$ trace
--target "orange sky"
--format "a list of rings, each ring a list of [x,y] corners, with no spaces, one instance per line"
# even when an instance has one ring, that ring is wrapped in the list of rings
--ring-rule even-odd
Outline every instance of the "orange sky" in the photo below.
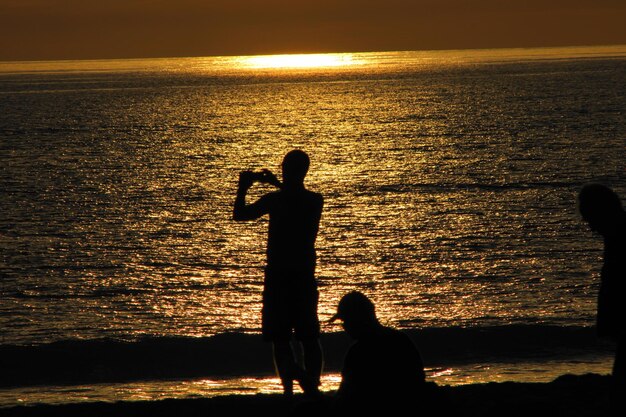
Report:
[[[99,0],[0,0],[0,60],[160,57],[285,53],[478,48],[626,44],[626,0]]]

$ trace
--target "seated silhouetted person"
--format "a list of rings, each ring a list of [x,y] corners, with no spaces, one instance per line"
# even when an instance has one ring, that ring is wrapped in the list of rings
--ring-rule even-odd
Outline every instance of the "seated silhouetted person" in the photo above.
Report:
[[[364,294],[355,291],[347,294],[340,301],[337,314],[330,320],[341,319],[345,330],[355,342],[350,348],[345,358],[342,373],[342,380],[337,395],[336,409],[341,412],[361,411],[368,415],[382,411],[401,410],[410,403],[414,407],[416,401],[422,401],[425,384],[425,376],[423,364],[419,351],[406,334],[398,330],[384,326],[377,319],[374,305]]]
[[[617,194],[607,187],[599,184],[588,184],[583,187],[579,195],[579,209],[583,218],[589,225],[592,230],[600,234],[604,241],[603,265],[600,276],[601,280],[598,298],[597,329],[599,336],[614,339],[617,343],[617,348],[613,370],[613,386],[612,401],[615,406],[625,409],[626,395],[626,213]]]

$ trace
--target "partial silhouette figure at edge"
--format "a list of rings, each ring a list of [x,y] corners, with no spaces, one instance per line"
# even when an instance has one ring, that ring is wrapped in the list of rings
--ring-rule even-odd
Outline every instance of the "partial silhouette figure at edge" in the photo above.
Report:
[[[339,303],[337,313],[330,321],[340,319],[346,332],[355,341],[346,354],[342,371],[342,380],[338,390],[334,410],[338,413],[362,412],[366,415],[372,412],[404,411],[409,406],[411,411],[424,406],[426,385],[424,368],[421,356],[417,348],[405,333],[382,325],[376,316],[374,304],[362,293],[354,291],[343,296]]]
[[[623,412],[626,408],[626,230],[626,213],[618,196],[612,189],[600,184],[587,184],[581,190],[578,197],[579,210],[581,215],[593,231],[601,235],[604,241],[603,264],[601,271],[601,281],[598,296],[597,329],[599,337],[609,338],[617,342],[617,348],[612,373],[612,379],[611,406],[614,411]]]
[[[282,383],[285,395],[290,398],[293,394],[293,380],[298,381],[305,394],[318,395],[323,361],[322,349],[319,342],[320,326],[317,315],[318,292],[315,276],[316,256],[315,245],[323,204],[323,195],[305,189],[304,182],[310,163],[308,155],[300,150],[292,150],[285,155],[282,164],[282,184],[268,169],[258,173],[247,171],[240,172],[237,196],[234,205],[233,219],[239,221],[250,221],[269,214],[269,225],[267,247],[267,260],[263,294],[262,327],[263,340],[272,342],[275,366]],[[255,181],[275,185],[280,190],[266,194],[252,204],[245,204],[246,193]],[[304,369],[296,363],[291,343],[292,333],[301,344],[304,358]]]

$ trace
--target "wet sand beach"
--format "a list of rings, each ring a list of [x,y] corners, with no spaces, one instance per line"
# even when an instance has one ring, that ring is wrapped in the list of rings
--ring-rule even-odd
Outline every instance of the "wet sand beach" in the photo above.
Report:
[[[609,411],[608,390],[610,377],[595,374],[579,375],[564,375],[549,383],[519,383],[513,382],[478,384],[458,386],[430,386],[431,405],[415,404],[415,412],[441,415],[488,416],[526,416],[535,414],[548,415],[589,416],[607,415]],[[288,403],[279,395],[232,395],[220,397],[178,400],[146,401],[106,403],[102,402],[53,406],[12,407],[0,409],[0,416],[87,416],[172,416],[181,417],[219,415],[269,415],[282,416],[320,414],[319,406],[314,406],[301,396],[296,396],[293,403]],[[327,398],[331,398],[333,393],[326,393]]]

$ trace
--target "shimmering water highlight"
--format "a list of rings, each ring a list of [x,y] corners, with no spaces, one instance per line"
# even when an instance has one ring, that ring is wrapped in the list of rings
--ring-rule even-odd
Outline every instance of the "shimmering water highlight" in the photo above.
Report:
[[[576,214],[575,197],[580,185],[591,180],[604,182],[625,196],[624,156],[626,132],[626,51],[625,47],[343,54],[343,65],[259,68],[241,65],[248,57],[24,63],[0,63],[0,185],[0,343],[31,345],[63,340],[106,338],[132,340],[147,336],[208,336],[230,332],[257,334],[260,324],[260,299],[266,223],[236,224],[230,220],[238,170],[267,168],[277,170],[282,156],[295,146],[307,150],[313,159],[307,186],[327,197],[318,243],[321,320],[329,318],[342,294],[354,288],[366,292],[375,302],[383,322],[406,329],[511,325],[591,326],[594,322],[601,242],[593,237]],[[254,188],[253,198],[269,189]],[[325,333],[340,330],[325,324]]]

